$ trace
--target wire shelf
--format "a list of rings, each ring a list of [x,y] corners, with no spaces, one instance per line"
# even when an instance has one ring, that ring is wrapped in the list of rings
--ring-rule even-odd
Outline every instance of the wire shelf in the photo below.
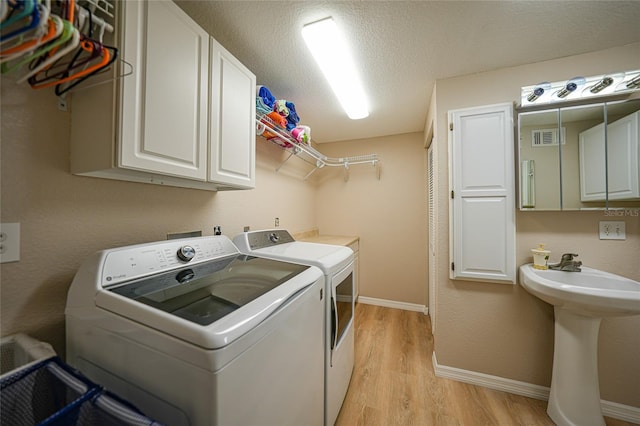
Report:
[[[326,156],[309,144],[300,143],[294,138],[284,129],[277,125],[265,114],[256,111],[256,134],[288,151],[290,155],[276,168],[276,172],[294,155],[306,162],[314,167],[304,178],[306,180],[317,170],[326,166],[333,167],[341,167],[346,170],[345,181],[348,181],[348,176],[349,166],[356,165],[368,164],[374,166],[376,171],[376,177],[380,180],[380,157],[376,154],[372,154],[337,158]]]

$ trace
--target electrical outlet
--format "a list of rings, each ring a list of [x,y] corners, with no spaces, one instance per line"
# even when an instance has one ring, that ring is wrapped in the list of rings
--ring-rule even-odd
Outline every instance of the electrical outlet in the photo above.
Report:
[[[0,226],[0,263],[15,262],[20,260],[20,223],[2,223]]]
[[[626,227],[624,221],[599,221],[599,238],[602,240],[608,239],[609,240],[626,240]]]

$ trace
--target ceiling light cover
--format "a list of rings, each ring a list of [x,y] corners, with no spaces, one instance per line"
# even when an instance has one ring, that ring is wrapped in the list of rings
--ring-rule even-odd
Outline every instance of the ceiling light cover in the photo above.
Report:
[[[367,100],[352,57],[347,46],[346,42],[332,18],[325,19],[305,25],[302,29],[302,35],[314,58],[317,62],[344,110],[351,119],[362,119],[369,115]]]

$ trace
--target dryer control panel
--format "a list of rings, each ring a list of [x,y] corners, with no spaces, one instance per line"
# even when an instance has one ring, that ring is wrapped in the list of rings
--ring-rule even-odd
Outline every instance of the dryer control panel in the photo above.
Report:
[[[295,241],[291,234],[287,230],[281,229],[272,229],[270,230],[266,230],[246,232],[242,234],[242,238],[234,237],[234,240],[238,246],[239,249],[244,252],[256,250],[261,248],[274,246],[280,244],[290,243]]]
[[[100,282],[103,288],[133,279],[177,268],[234,254],[238,254],[238,250],[226,236],[212,236],[207,237],[173,240],[158,243],[129,246],[121,249],[107,250],[104,259]]]

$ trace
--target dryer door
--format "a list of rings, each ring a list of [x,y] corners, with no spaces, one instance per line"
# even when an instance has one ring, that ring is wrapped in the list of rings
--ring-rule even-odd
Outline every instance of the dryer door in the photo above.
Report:
[[[354,303],[354,288],[353,265],[351,265],[332,278],[331,293],[331,318],[331,350],[334,350],[340,343],[347,328],[352,321],[353,317]]]

